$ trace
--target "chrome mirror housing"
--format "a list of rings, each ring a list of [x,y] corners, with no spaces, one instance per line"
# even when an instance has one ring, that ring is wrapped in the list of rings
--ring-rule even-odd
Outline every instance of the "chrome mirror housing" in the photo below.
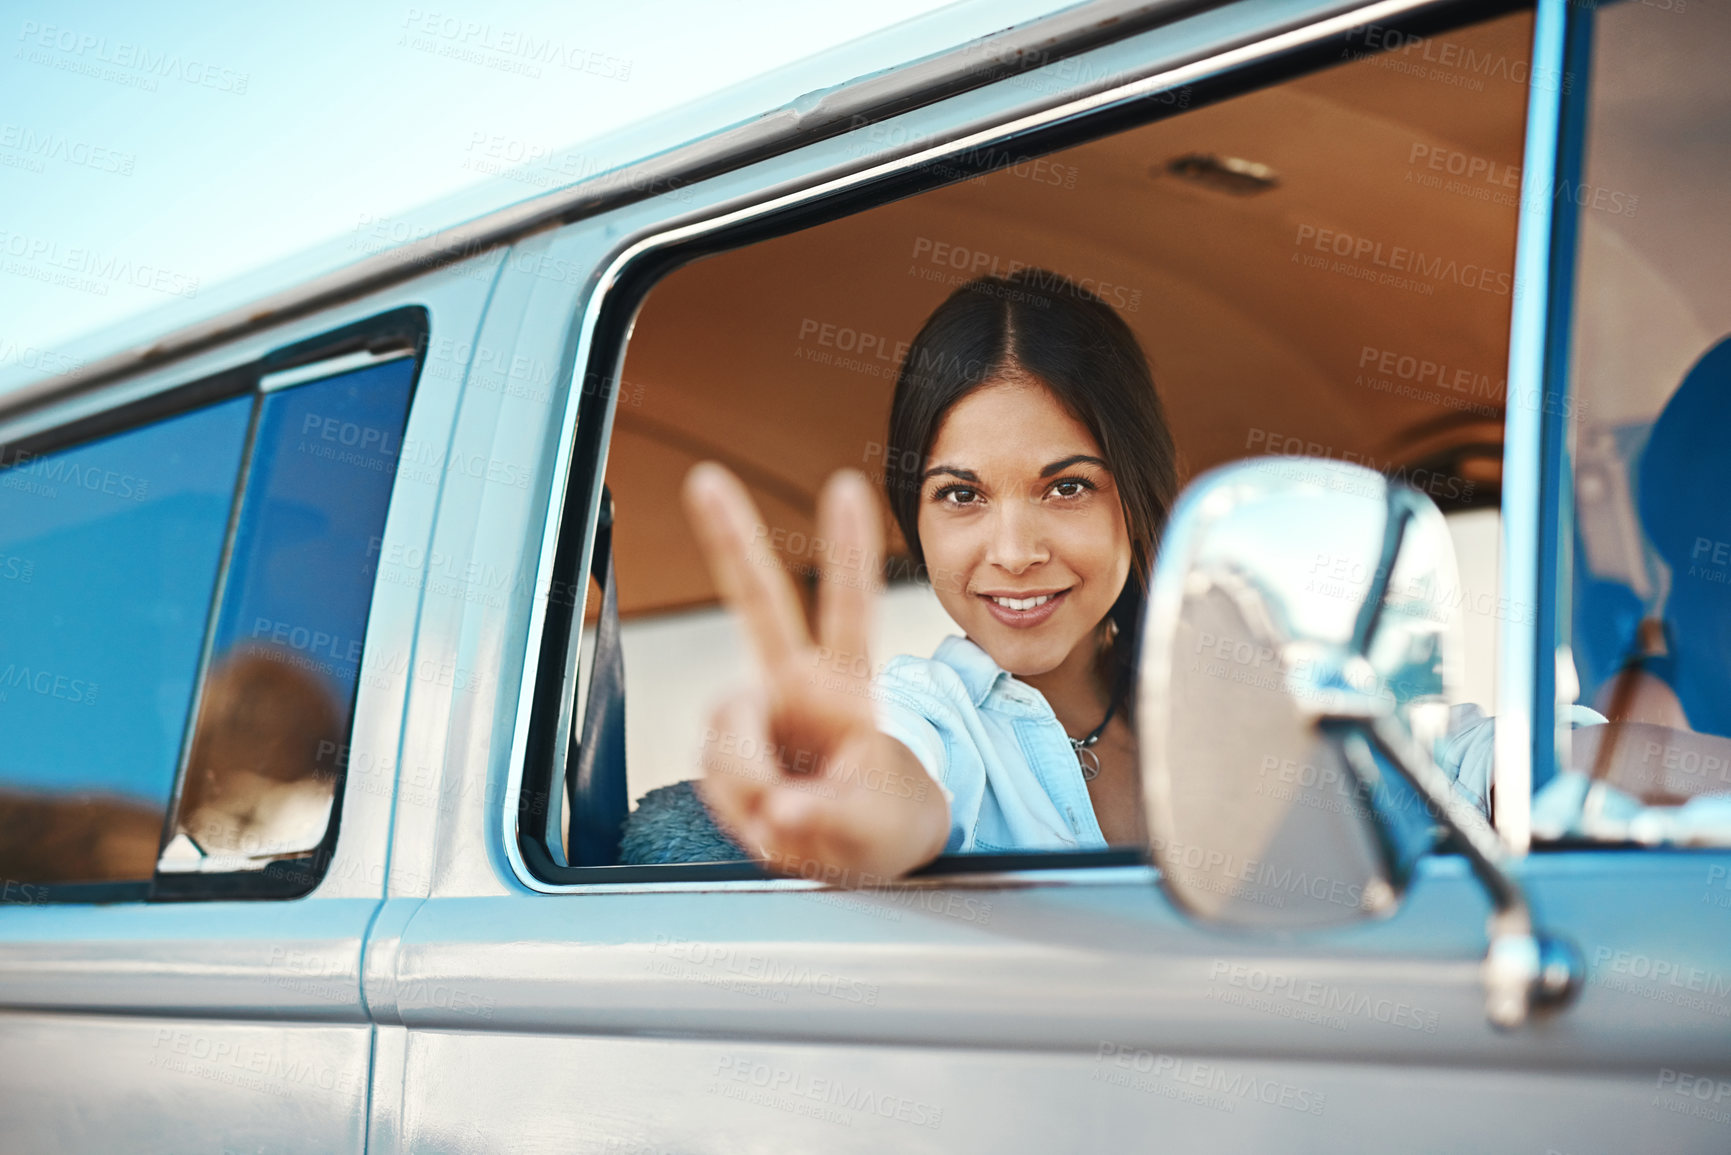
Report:
[[[1250,928],[1302,930],[1341,924],[1393,911],[1417,862],[1443,833],[1453,835],[1488,891],[1495,909],[1485,973],[1489,1017],[1504,1027],[1524,1020],[1531,1006],[1565,997],[1579,982],[1566,948],[1535,936],[1522,890],[1501,866],[1502,846],[1478,811],[1460,798],[1434,760],[1460,676],[1459,582],[1451,535],[1439,510],[1423,495],[1360,466],[1318,459],[1268,458],[1222,466],[1193,482],[1176,507],[1155,565],[1143,629],[1137,713],[1143,786],[1153,856],[1169,895],[1195,918]]]

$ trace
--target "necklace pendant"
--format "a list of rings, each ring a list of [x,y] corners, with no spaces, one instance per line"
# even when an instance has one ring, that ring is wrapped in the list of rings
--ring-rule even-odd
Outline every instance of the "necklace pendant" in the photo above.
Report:
[[[1082,775],[1085,781],[1091,781],[1096,778],[1100,770],[1100,764],[1096,755],[1093,750],[1079,745],[1076,749],[1077,758],[1081,766]]]

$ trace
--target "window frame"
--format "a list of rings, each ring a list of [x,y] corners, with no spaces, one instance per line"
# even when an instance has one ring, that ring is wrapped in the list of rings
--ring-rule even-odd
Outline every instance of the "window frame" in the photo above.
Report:
[[[828,881],[775,875],[752,863],[570,867],[553,858],[548,827],[562,801],[574,720],[582,619],[623,356],[639,309],[656,283],[691,260],[779,236],[982,175],[1036,157],[1287,81],[1336,64],[1354,32],[1370,24],[1413,35],[1429,35],[1535,7],[1530,0],[1383,0],[1266,34],[1177,66],[1157,69],[1099,92],[970,129],[952,140],[728,207],[650,227],[623,240],[606,259],[575,324],[575,355],[553,468],[553,501],[543,534],[536,588],[550,591],[534,608],[501,813],[502,848],[519,883],[541,893],[823,887]],[[1145,852],[1109,851],[942,856],[907,878],[944,877],[949,885],[966,880],[1070,881],[1078,870],[1145,865]],[[1170,95],[1182,89],[1192,96],[1177,108]],[[859,118],[858,131],[883,122]]]
[[[1556,309],[1572,276],[1572,218],[1567,249],[1559,244],[1559,215],[1549,191],[1570,165],[1566,121],[1586,84],[1575,86],[1576,98],[1566,98],[1561,90],[1567,67],[1580,65],[1570,42],[1582,22],[1569,11],[1575,0],[1539,0],[1535,6],[1534,51],[1529,76],[1544,68],[1560,80],[1554,88],[1530,83],[1518,218],[1506,396],[1533,398],[1533,404],[1506,404],[1504,442],[1502,584],[1511,605],[1534,607],[1529,628],[1508,623],[1501,629],[1493,765],[1493,825],[1506,850],[1520,856],[1531,850],[1531,787],[1535,767],[1554,756],[1557,623],[1549,583],[1557,565],[1557,442],[1562,422],[1552,410],[1558,397],[1555,370],[1559,327]]]
[[[212,595],[203,624],[199,658],[151,877],[141,880],[38,883],[46,904],[72,904],[298,898],[312,891],[323,878],[336,852],[347,770],[339,768],[334,779],[332,811],[319,846],[295,857],[274,860],[252,871],[163,872],[160,859],[174,832],[189,752],[218,614],[222,605],[240,506],[246,491],[261,399],[273,389],[262,386],[265,379],[359,354],[408,351],[414,362],[408,394],[411,413],[430,339],[430,312],[422,305],[401,306],[271,350],[249,361],[31,432],[0,448],[0,467],[27,457],[56,453],[243,396],[253,398]]]

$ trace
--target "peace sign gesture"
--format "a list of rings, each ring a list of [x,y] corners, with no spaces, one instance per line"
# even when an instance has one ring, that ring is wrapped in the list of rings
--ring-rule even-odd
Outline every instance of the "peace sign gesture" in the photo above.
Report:
[[[765,525],[743,484],[723,466],[704,461],[691,469],[684,484],[684,504],[719,592],[742,626],[756,659],[757,678],[722,699],[704,733],[702,795],[715,818],[744,846],[776,870],[857,885],[873,876],[896,876],[935,858],[947,839],[949,818],[945,798],[910,749],[876,729],[867,645],[876,600],[882,544],[881,520],[866,478],[855,470],[838,471],[828,479],[819,498],[818,539],[824,543],[818,599],[818,639],[811,639],[797,593],[766,540]]]

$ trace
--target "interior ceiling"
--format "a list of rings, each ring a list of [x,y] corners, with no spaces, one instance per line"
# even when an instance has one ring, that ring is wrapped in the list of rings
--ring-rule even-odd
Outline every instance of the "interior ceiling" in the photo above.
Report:
[[[1439,36],[1432,57],[1483,62],[1478,69],[1424,63],[1422,51],[1370,57],[1051,155],[1044,166],[1021,165],[693,263],[669,275],[647,298],[628,348],[608,470],[617,513],[614,535],[622,613],[629,615],[708,603],[715,595],[677,498],[684,472],[703,456],[725,461],[745,478],[772,528],[809,536],[816,493],[830,471],[849,465],[877,476],[898,354],[936,304],[970,277],[1032,264],[1100,284],[1147,350],[1180,451],[1182,481],[1219,463],[1260,453],[1272,438],[1298,438],[1335,456],[1365,454],[1375,466],[1418,463],[1442,444],[1500,439],[1500,417],[1474,416],[1464,404],[1500,406],[1511,296],[1474,287],[1467,275],[1404,273],[1420,292],[1301,263],[1303,257],[1351,260],[1313,247],[1324,229],[1378,245],[1386,263],[1398,246],[1455,265],[1512,274],[1518,189],[1500,183],[1521,160],[1532,17],[1521,13]],[[1362,365],[1368,348],[1438,364],[1490,383],[1496,396],[1464,395],[1405,397],[1367,382],[1413,383]],[[1168,162],[1198,152],[1269,166],[1278,185],[1241,196],[1170,174]],[[1470,177],[1426,168],[1430,155],[1475,163]],[[1372,255],[1355,263],[1380,274]]]

